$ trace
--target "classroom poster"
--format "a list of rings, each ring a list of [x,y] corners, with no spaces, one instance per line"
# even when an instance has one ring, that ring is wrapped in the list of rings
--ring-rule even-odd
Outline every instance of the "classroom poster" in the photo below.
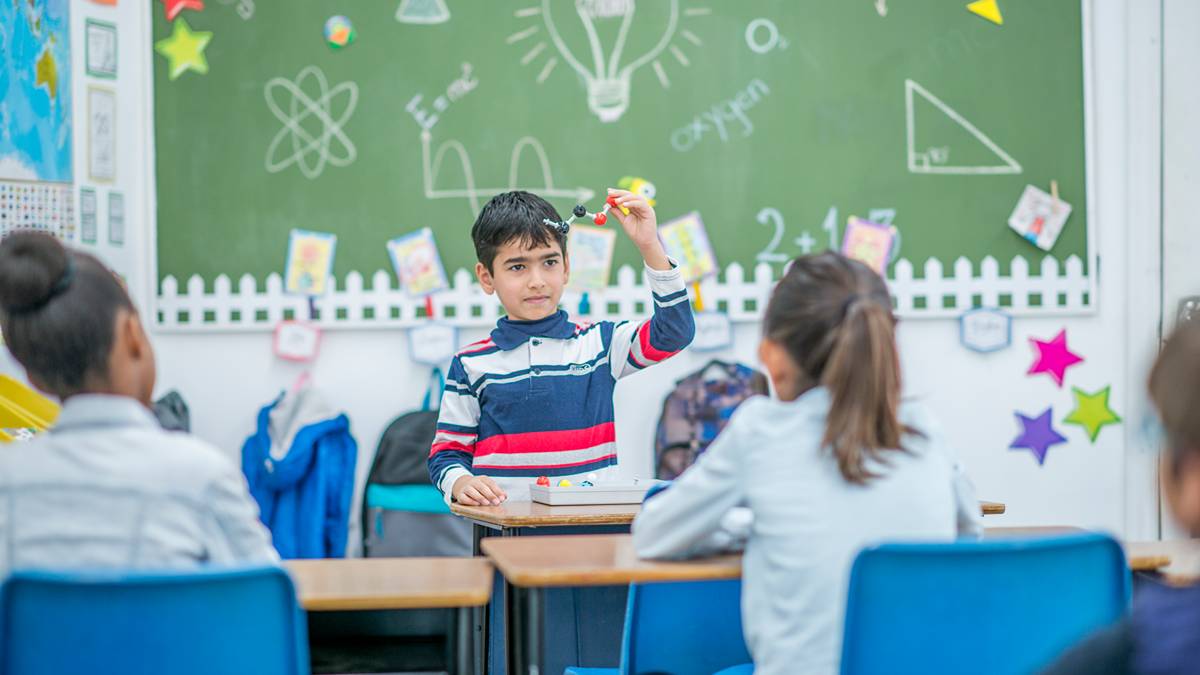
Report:
[[[285,276],[285,289],[287,293],[312,296],[323,295],[326,291],[331,276],[337,240],[337,235],[293,229],[290,233]]]
[[[410,234],[392,240],[387,243],[388,251],[401,286],[412,297],[423,297],[447,289],[449,285],[431,228],[426,227]]]
[[[895,228],[875,223],[852,216],[848,221],[842,248],[843,255],[864,263],[878,274],[884,276],[887,265],[890,261],[891,253],[895,237]]]
[[[80,220],[81,242],[88,244],[96,244],[98,239],[98,198],[95,190],[90,188],[81,188],[80,193]]]
[[[668,255],[678,263],[685,283],[693,283],[718,272],[718,263],[703,223],[698,212],[692,212],[668,222],[659,228],[659,234]]]
[[[0,179],[0,237],[16,230],[33,230],[49,234],[65,241],[73,240],[76,232],[74,186],[68,183],[7,181]]]
[[[616,231],[612,228],[581,225],[572,225],[568,237],[568,253],[570,268],[569,289],[580,292],[601,292],[607,287],[610,278],[616,239]]]
[[[85,43],[86,71],[89,76],[107,79],[115,79],[117,75],[117,28],[115,24],[95,20],[87,18],[86,23]]]
[[[1072,211],[1072,205],[1045,192],[1032,185],[1027,185],[1008,221],[1010,227],[1028,241],[1044,251],[1051,251]]]
[[[116,139],[115,134],[116,100],[115,93],[109,89],[97,87],[88,87],[88,173],[91,181],[110,183],[114,181],[116,176]]]
[[[123,194],[119,192],[111,191],[108,194],[108,221],[109,243],[113,245],[120,246],[125,243],[125,208]]]

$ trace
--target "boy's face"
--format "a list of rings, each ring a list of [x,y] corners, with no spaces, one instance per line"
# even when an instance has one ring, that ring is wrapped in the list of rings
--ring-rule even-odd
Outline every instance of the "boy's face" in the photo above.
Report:
[[[525,248],[519,238],[498,248],[490,272],[483,263],[477,263],[476,273],[482,288],[488,294],[496,293],[510,318],[519,321],[533,321],[545,318],[557,312],[559,302],[568,279],[569,267],[563,252],[556,243],[536,248]]]

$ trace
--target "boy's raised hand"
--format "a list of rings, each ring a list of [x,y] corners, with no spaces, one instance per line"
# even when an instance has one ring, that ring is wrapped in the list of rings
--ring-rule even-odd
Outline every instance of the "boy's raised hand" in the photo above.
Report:
[[[492,478],[485,476],[462,476],[456,480],[451,490],[454,501],[464,505],[473,506],[483,506],[498,505],[507,499],[507,495]]]
[[[659,239],[657,231],[657,218],[654,210],[641,195],[624,190],[610,188],[607,193],[614,198],[617,208],[609,209],[609,215],[616,218],[621,224],[627,235],[638,248],[648,266],[653,269],[666,271],[672,268]],[[630,211],[627,215],[621,207]]]

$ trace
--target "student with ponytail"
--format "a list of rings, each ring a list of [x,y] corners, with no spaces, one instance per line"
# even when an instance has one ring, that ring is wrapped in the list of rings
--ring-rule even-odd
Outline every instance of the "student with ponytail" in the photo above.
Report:
[[[901,402],[901,376],[891,299],[881,278],[860,262],[829,252],[796,259],[775,289],[766,310],[759,352],[776,397],[748,399],[737,411],[728,426],[697,462],[668,488],[650,497],[633,525],[634,546],[644,558],[678,558],[706,554],[728,538],[720,526],[736,507],[747,507],[753,516],[743,566],[743,624],[757,674],[838,672],[842,621],[850,566],[858,550],[880,540],[934,540],[979,533],[979,507],[972,488],[931,417],[916,404]]]
[[[191,437],[162,430],[149,409],[156,375],[153,351],[134,306],[118,278],[91,255],[69,251],[50,235],[19,231],[0,240],[0,328],[7,348],[24,368],[32,385],[64,401],[61,413],[51,431],[30,441],[0,446],[0,578],[16,568],[179,568],[200,564],[272,563],[278,559],[239,469],[217,449]]]

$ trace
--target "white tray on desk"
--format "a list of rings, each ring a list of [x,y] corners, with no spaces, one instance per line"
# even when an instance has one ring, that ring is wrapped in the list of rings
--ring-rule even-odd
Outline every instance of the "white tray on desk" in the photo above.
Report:
[[[663,481],[651,479],[635,479],[631,481],[598,482],[595,486],[581,486],[576,484],[569,487],[530,485],[530,492],[532,501],[554,506],[569,505],[590,505],[637,504],[642,502],[647,491]]]

